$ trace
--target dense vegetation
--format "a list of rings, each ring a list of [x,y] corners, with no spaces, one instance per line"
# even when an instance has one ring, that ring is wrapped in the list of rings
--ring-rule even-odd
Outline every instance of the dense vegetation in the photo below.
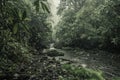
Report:
[[[83,67],[84,66],[71,65],[71,61],[67,60],[68,61],[64,60],[57,59],[54,57],[59,56],[64,56],[64,54],[59,52],[56,50],[49,50],[49,44],[53,41],[52,38],[51,23],[49,23],[48,19],[51,14],[49,10],[49,5],[47,1],[48,0],[1,0],[0,3],[0,80],[105,80],[105,79],[102,72],[98,70],[94,70]],[[61,0],[58,13],[61,17],[61,21],[58,24],[56,28],[56,45],[60,47],[64,46],[72,47],[76,48],[75,47],[91,49],[91,48],[110,49],[118,50],[120,45],[120,29],[119,25],[120,25],[119,21],[120,16],[119,11],[120,6],[119,4],[119,0],[103,0],[99,1],[93,0]]]
[[[40,0],[42,1],[36,0],[37,1],[21,0],[1,0],[0,3],[0,75],[3,74],[7,74],[11,73],[20,72],[23,70],[24,73],[24,68],[23,66],[30,62],[33,56],[32,55],[38,51],[40,52],[41,49],[46,47],[46,44],[50,42],[50,37],[49,37],[51,33],[50,26],[50,25],[46,20],[49,12],[47,8],[46,1]],[[41,6],[41,7],[39,6],[40,4]]]
[[[118,0],[103,0],[99,1],[93,0],[61,0],[61,2],[59,8],[58,14],[61,16],[61,20],[58,24],[56,28],[57,32],[56,31],[56,36],[57,40],[55,41],[59,44],[58,45],[62,43],[61,47],[62,46],[66,46],[84,48],[88,49],[95,48],[96,48],[108,50],[112,49],[113,50],[119,50],[120,46],[120,22],[120,10],[119,12],[120,6],[120,1]]]

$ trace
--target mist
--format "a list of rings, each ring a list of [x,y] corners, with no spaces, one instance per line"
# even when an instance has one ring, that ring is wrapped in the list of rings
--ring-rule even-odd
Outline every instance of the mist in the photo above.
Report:
[[[54,41],[55,39],[55,34],[56,32],[55,27],[58,22],[59,22],[60,18],[57,14],[58,9],[56,8],[59,6],[60,2],[60,0],[48,0],[48,2],[50,6],[50,13],[51,11],[50,21],[52,25],[52,37]]]

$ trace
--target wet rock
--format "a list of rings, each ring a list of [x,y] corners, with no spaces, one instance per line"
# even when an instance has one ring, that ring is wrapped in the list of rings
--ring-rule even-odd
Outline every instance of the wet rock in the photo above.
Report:
[[[64,56],[64,53],[60,52],[59,52],[56,50],[49,50],[46,54],[48,55],[46,56],[55,57],[60,56]]]

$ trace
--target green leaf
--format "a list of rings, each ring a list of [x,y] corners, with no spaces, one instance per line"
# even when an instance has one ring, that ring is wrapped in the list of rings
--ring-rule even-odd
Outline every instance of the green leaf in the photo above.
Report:
[[[43,10],[48,12],[49,14],[50,12],[47,6],[44,2],[41,2],[41,5]]]
[[[16,34],[18,30],[18,24],[15,24],[13,28],[13,34]]]
[[[21,25],[25,31],[26,32],[28,33],[29,32],[29,28],[27,24],[21,23]]]
[[[34,3],[35,8],[36,6],[36,11],[39,12],[39,8],[40,4],[39,6],[39,0],[36,0]]]
[[[27,21],[31,21],[31,19],[30,18],[26,18],[23,20]]]
[[[27,17],[27,13],[26,10],[25,10],[22,15],[22,20],[23,20]]]
[[[22,20],[22,12],[19,10],[18,12],[19,20]]]

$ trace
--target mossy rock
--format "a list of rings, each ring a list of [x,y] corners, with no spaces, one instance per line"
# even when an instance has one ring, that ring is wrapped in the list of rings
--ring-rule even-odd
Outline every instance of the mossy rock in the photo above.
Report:
[[[59,52],[56,50],[50,50],[46,53],[47,55],[48,56],[53,57],[64,56],[64,53],[60,52]]]

